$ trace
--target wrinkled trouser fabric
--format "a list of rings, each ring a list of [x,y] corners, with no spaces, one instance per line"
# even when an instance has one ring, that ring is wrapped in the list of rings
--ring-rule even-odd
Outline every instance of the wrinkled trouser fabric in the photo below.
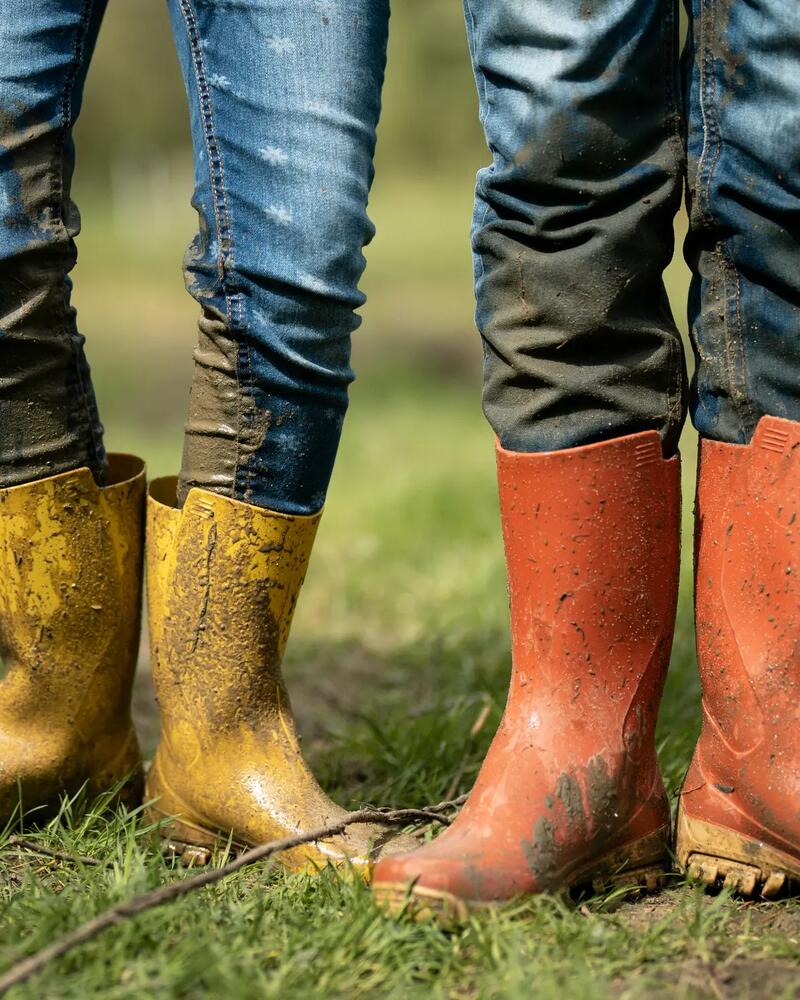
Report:
[[[169,9],[189,100],[195,157],[196,188],[193,201],[201,223],[184,261],[187,287],[202,308],[180,492],[194,485],[285,512],[312,513],[322,507],[339,440],[350,381],[350,335],[357,326],[364,247],[374,233],[366,213],[386,51],[389,0],[239,0],[234,4],[197,0],[169,0]],[[106,0],[5,0],[0,21],[0,485],[9,486],[87,465],[102,482],[105,464],[102,432],[69,290],[80,216],[70,197],[73,152],[71,133]]]
[[[672,0],[464,0],[483,121],[493,160],[479,175],[473,232],[479,324],[485,347],[485,413],[506,450],[547,452],[651,429],[658,430],[667,456],[675,451],[686,411],[687,382],[681,345],[663,287],[662,272],[673,252],[672,220],[679,203],[685,158],[691,227],[685,253],[693,272],[689,316],[698,367],[691,390],[692,417],[701,435],[735,444],[747,441],[764,413],[800,420],[800,5],[779,0],[690,0],[690,34],[679,71],[677,10]]]
[[[520,451],[556,450],[655,428],[668,455],[676,449],[689,395],[682,349],[662,282],[685,172],[691,220],[686,256],[694,272],[689,312],[698,365],[691,395],[694,422],[704,436],[734,443],[747,441],[763,413],[800,419],[798,320],[800,309],[799,6],[778,0],[692,0],[689,42],[678,70],[677,14],[672,0],[466,0],[467,26],[492,164],[479,175],[473,231],[478,324],[485,346],[485,412],[504,449]],[[356,329],[363,247],[373,233],[366,213],[386,44],[389,0],[236,0],[168,0],[193,120],[199,231],[186,257],[187,286],[202,308],[180,493],[195,485],[288,513],[314,513],[323,503],[347,403],[350,334]],[[102,479],[105,456],[89,375],[69,296],[79,218],[68,194],[73,154],[70,136],[105,0],[6,1],[0,32],[0,485],[7,486],[86,464]]]

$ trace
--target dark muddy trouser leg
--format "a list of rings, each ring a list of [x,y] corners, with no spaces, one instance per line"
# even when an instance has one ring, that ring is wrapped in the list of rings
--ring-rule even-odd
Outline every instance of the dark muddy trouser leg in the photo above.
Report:
[[[684,59],[687,98],[690,229],[685,256],[694,271],[689,310],[697,362],[692,395],[692,417],[701,437],[698,462],[695,546],[695,614],[698,664],[702,690],[703,726],[679,799],[674,850],[680,866],[709,887],[720,884],[744,896],[773,897],[800,883],[800,750],[795,725],[800,678],[798,602],[798,535],[800,506],[800,7],[797,3],[691,0],[691,32]]]
[[[201,227],[186,256],[187,287],[201,306],[200,332],[179,492],[181,502],[193,485],[283,513],[312,514],[323,504],[339,440],[351,380],[350,335],[359,323],[354,311],[364,301],[357,287],[364,265],[362,250],[374,232],[366,214],[386,49],[388,0],[291,0],[241,0],[234,5],[190,0],[170,0],[171,13],[189,97],[196,161],[195,204]]]
[[[766,414],[800,421],[800,5],[779,0],[761,0],[756,5],[725,0],[691,0],[692,28],[685,56],[688,132],[688,161],[691,228],[685,254],[694,273],[690,302],[690,320],[698,363],[692,394],[692,417],[701,436],[732,444],[749,442],[759,419]]]
[[[503,447],[515,451],[553,451],[651,429],[659,431],[667,456],[675,451],[685,414],[685,374],[683,353],[661,277],[673,249],[672,220],[679,205],[682,156],[677,100],[676,14],[672,0],[493,0],[464,0],[485,131],[494,162],[479,174],[473,237],[476,270],[477,318],[485,349],[485,412]]]
[[[71,131],[78,114],[84,81],[106,0],[51,0],[47,3],[4,0],[0,17],[0,489],[85,466],[103,483],[106,462],[100,425],[89,372],[70,299],[71,285],[68,275],[77,260],[74,239],[80,228],[79,214],[69,195],[74,158]]]

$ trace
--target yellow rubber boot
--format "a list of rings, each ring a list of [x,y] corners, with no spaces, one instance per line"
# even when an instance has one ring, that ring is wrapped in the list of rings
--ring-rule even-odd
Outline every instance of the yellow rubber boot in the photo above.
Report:
[[[281,675],[281,662],[320,516],[286,516],[196,488],[191,490],[182,511],[176,507],[176,479],[151,483],[148,505],[148,599],[153,676],[161,712],[161,739],[148,777],[146,794],[154,818],[172,817],[161,832],[192,860],[203,862],[212,848],[231,839],[237,849],[336,824],[346,814],[321,791],[301,752],[290,702]],[[354,826],[345,835],[286,851],[277,859],[292,870],[309,870],[347,861],[365,877],[391,833],[374,827]],[[413,849],[417,842],[411,837],[397,837],[390,846],[396,850]]]
[[[0,685],[0,824],[5,824],[19,808],[37,820],[57,809],[61,797],[85,787],[90,796],[102,793],[125,778],[130,778],[123,794],[135,803],[141,798],[141,761],[130,714],[130,698],[138,651],[140,622],[145,482],[143,462],[130,456],[116,455],[109,458],[109,487],[99,488],[87,468],[0,491],[0,655],[6,671]]]

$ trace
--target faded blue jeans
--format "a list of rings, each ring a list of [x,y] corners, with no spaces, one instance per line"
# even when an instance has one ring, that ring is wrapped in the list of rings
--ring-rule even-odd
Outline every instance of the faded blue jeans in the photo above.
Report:
[[[685,254],[693,272],[689,314],[697,365],[691,396],[693,422],[702,435],[731,443],[746,442],[764,413],[800,420],[800,4],[783,0],[691,0],[689,38],[679,69],[677,9],[670,0],[466,0],[467,21],[485,129],[493,160],[479,176],[473,232],[479,323],[485,346],[485,413],[505,448],[522,451],[562,449],[648,429],[659,431],[667,455],[675,451],[685,416],[688,391],[682,348],[661,277],[673,251],[672,225],[685,175],[691,222]]]
[[[563,448],[650,428],[658,429],[668,454],[676,448],[689,395],[682,349],[661,279],[672,252],[672,223],[685,173],[691,218],[687,257],[694,271],[690,316],[698,363],[692,395],[695,424],[704,436],[745,442],[764,412],[800,420],[800,158],[798,154],[800,5],[782,0],[693,0],[689,43],[679,70],[676,9],[670,0],[466,0],[467,26],[492,164],[479,175],[474,226],[478,325],[485,345],[485,413],[505,448],[536,451]],[[323,503],[347,403],[350,335],[356,327],[363,246],[373,234],[366,212],[386,44],[389,0],[168,0],[188,93],[194,140],[199,231],[186,257],[187,286],[201,307],[200,332],[180,489],[198,485],[286,512],[315,512]],[[68,294],[79,217],[68,193],[72,166],[71,132],[105,0],[4,0],[0,34],[0,486],[85,464],[102,478],[105,453],[89,375]]]
[[[374,234],[366,213],[386,51],[389,0],[167,0],[186,85],[194,144],[198,232],[184,260],[187,288],[200,305],[200,329],[180,485],[182,495],[192,484],[285,512],[311,513],[322,506],[336,453],[351,381],[350,336],[357,325],[364,246]],[[69,290],[80,216],[69,195],[74,153],[71,136],[106,0],[3,0],[0,16],[0,486],[12,485],[86,465],[102,481],[105,464],[103,433]]]

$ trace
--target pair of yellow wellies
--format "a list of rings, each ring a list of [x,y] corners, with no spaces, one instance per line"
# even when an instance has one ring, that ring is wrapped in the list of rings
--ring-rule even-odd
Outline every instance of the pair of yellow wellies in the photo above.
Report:
[[[176,506],[176,479],[157,480],[147,490],[143,462],[118,454],[110,458],[108,485],[99,489],[87,468],[0,491],[0,642],[5,675],[0,683],[0,823],[6,824],[21,814],[44,818],[66,796],[85,788],[90,796],[124,783],[122,795],[134,803],[141,801],[143,777],[139,747],[129,711],[138,652],[143,565],[146,550],[152,670],[161,712],[161,738],[143,793],[153,815],[164,819],[163,833],[193,856],[233,833],[240,845],[257,844],[338,823],[344,813],[322,792],[303,759],[279,667],[320,517],[284,516],[195,488],[181,510]],[[346,856],[355,867],[367,869],[385,831],[356,825],[346,835],[284,852],[280,860],[291,869],[318,867]]]

